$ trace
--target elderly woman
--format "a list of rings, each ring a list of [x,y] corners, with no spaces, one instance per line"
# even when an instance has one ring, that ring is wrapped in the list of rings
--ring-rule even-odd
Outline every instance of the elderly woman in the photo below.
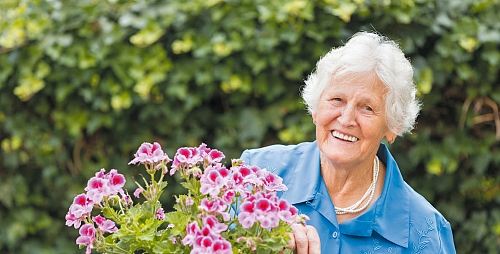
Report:
[[[307,78],[302,94],[316,128],[316,141],[287,146],[277,145],[244,151],[241,157],[247,164],[265,168],[282,177],[289,189],[281,195],[310,218],[308,225],[296,227],[291,244],[297,253],[455,253],[452,231],[449,222],[427,201],[404,181],[397,164],[386,146],[381,142],[385,138],[391,145],[397,136],[402,136],[412,130],[420,108],[413,82],[413,68],[397,45],[383,36],[374,33],[362,32],[353,36],[344,46],[333,49],[317,62],[316,71]]]

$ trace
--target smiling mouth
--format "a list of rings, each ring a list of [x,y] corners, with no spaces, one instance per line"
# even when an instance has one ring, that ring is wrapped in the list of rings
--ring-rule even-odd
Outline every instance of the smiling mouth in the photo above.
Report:
[[[353,136],[345,135],[341,133],[340,133],[337,131],[332,131],[332,135],[336,138],[347,141],[354,142],[358,140],[359,139]]]

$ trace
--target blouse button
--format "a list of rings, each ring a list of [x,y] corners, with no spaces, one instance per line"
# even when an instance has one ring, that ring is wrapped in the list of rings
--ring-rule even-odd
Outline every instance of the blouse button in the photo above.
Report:
[[[335,231],[332,233],[332,237],[336,239],[337,237],[338,239],[338,235],[339,235],[337,231]]]

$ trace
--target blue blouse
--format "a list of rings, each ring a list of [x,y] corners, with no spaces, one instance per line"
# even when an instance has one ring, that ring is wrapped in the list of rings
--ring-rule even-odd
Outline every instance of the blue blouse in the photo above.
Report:
[[[452,232],[449,222],[423,197],[410,187],[403,179],[396,162],[385,145],[381,144],[377,154],[379,158],[386,166],[386,174],[383,192],[376,202],[363,213],[357,217],[339,224],[336,217],[334,205],[331,200],[320,172],[320,152],[316,141],[287,146],[283,145],[274,145],[257,149],[245,150],[240,158],[248,165],[256,165],[282,177],[289,190],[277,194],[297,207],[300,213],[306,214],[310,219],[308,223],[316,228],[320,236],[322,253],[361,253],[365,254],[384,253],[456,253]]]

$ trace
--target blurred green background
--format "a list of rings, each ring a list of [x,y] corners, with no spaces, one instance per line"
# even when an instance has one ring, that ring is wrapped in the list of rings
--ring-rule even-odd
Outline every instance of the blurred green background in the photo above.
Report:
[[[341,45],[357,31],[377,31],[398,42],[415,67],[415,82],[424,105],[415,130],[390,146],[407,182],[439,209],[451,223],[458,253],[498,253],[500,249],[500,118],[498,106],[500,102],[500,0],[167,0],[0,0],[0,253],[84,253],[75,244],[78,231],[65,225],[64,216],[75,195],[83,192],[87,179],[101,168],[116,168],[128,178],[127,187],[133,190],[132,177],[138,177],[141,168],[126,165],[142,142],[158,141],[171,158],[178,147],[198,145],[202,142],[225,153],[228,158],[237,158],[244,149],[277,143],[291,144],[314,139],[314,126],[299,96],[299,89],[319,58],[331,48]],[[173,178],[163,199],[167,207],[173,203],[172,195],[182,190]]]

